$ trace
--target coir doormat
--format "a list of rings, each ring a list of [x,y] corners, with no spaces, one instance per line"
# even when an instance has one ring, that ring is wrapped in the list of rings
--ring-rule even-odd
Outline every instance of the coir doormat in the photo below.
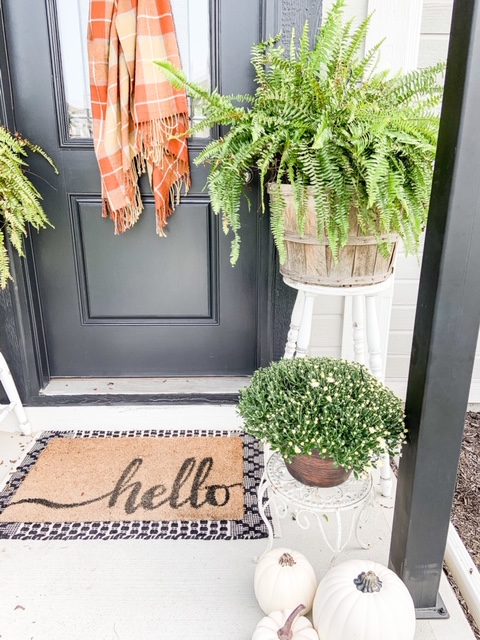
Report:
[[[224,431],[142,431],[123,432],[79,431],[42,433],[0,495],[0,538],[39,539],[110,539],[131,538],[248,539],[267,537],[268,531],[258,512],[257,491],[263,471],[263,452],[258,440],[244,433]]]

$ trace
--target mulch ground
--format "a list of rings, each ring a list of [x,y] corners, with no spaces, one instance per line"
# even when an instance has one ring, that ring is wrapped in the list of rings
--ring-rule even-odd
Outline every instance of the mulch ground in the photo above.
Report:
[[[451,519],[459,535],[477,567],[480,571],[480,538],[478,534],[480,511],[480,413],[467,413],[455,493]],[[476,638],[480,640],[480,631],[471,617],[458,589],[449,572],[445,569],[450,582],[457,595],[459,601],[466,614]]]

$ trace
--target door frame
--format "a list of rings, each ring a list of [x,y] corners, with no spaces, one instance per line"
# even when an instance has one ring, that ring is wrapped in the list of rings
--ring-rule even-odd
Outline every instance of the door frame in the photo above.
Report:
[[[0,348],[8,363],[23,402],[28,403],[29,399],[35,397],[48,380],[48,372],[44,342],[41,337],[42,333],[40,324],[39,301],[32,288],[32,280],[30,276],[32,270],[31,249],[28,237],[24,243],[26,259],[20,259],[7,240],[10,268],[14,281],[9,283],[6,289],[0,292]],[[0,2],[0,122],[12,131],[16,131],[14,113],[13,98],[6,38],[3,6]]]

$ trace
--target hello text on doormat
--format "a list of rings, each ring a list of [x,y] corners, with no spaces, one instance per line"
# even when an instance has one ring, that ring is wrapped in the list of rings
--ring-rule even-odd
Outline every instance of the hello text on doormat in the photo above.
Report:
[[[131,437],[127,438],[58,438],[50,441],[0,516],[0,522],[67,522],[169,520],[224,520],[241,519],[244,514],[243,445],[241,437],[179,437],[170,438]]]

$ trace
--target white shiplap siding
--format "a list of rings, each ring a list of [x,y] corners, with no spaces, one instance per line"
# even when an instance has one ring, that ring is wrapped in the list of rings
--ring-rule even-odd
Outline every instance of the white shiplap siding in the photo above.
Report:
[[[431,65],[441,60],[446,60],[448,45],[453,4],[453,0],[424,0],[421,31],[418,66],[423,67]]]
[[[326,356],[338,358],[341,357],[342,333],[344,299],[339,297],[321,296],[315,302],[311,339],[309,353],[313,356]]]
[[[421,256],[405,256],[404,252],[400,251],[397,259],[392,308],[385,379],[387,385],[391,387],[400,397],[404,398],[406,390],[416,308],[421,264]]]
[[[344,13],[345,19],[348,20],[353,19],[355,24],[359,24],[362,20],[366,18],[368,14],[368,6],[369,0],[348,0]],[[322,13],[324,17],[336,0],[323,0]]]

